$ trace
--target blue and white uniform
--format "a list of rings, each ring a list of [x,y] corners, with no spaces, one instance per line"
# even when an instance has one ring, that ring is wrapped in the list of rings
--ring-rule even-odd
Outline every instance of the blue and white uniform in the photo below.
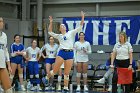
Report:
[[[75,38],[76,33],[79,31],[79,32],[82,31],[82,26],[79,27],[73,30],[69,31],[63,35],[64,34],[56,34],[53,32],[48,32],[49,34],[50,35],[59,40],[60,46],[60,50],[57,56],[59,56],[63,58],[64,60],[73,59],[74,54],[73,51],[74,44]]]
[[[39,76],[39,66],[37,58],[40,56],[40,48],[36,47],[34,50],[32,47],[28,47],[26,50],[28,57],[29,58],[30,58],[28,62],[28,69],[29,71],[31,84],[35,84],[33,83],[39,84],[40,83]],[[33,79],[33,76],[35,76],[35,79]]]
[[[48,43],[46,44],[42,47],[41,51],[44,51],[45,50],[47,58],[45,58],[46,65],[48,62],[48,64],[52,64],[56,61],[55,60],[58,48],[58,44],[55,43],[53,46],[53,47]]]
[[[0,68],[6,68],[6,62],[9,61],[10,61],[9,56],[8,50],[7,47],[7,36],[4,32],[0,32],[1,33],[0,38]]]
[[[12,63],[19,64],[22,66],[23,62],[22,64],[23,58],[23,56],[21,55],[16,55],[15,52],[16,52],[20,51],[18,52],[25,51],[24,45],[20,43],[19,44],[13,43],[11,46],[10,50],[11,56],[10,60]]]
[[[88,62],[89,61],[88,54],[92,53],[91,52],[91,48],[90,43],[86,41],[82,43],[78,41],[74,44],[75,54],[75,61],[78,62]]]

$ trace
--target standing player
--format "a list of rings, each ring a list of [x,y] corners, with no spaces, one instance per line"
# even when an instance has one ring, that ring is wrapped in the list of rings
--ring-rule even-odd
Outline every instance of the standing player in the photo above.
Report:
[[[27,90],[24,88],[23,81],[23,66],[22,68],[23,61],[23,57],[25,53],[25,49],[23,44],[20,43],[20,35],[16,34],[14,37],[14,43],[12,44],[10,49],[12,50],[10,50],[11,54],[11,58],[10,58],[12,70],[11,77],[10,75],[11,80],[13,80],[15,73],[16,69],[18,69],[19,80],[21,85],[21,90],[23,91]]]
[[[37,46],[37,41],[35,40],[32,41],[32,46],[27,48],[26,51],[27,56],[26,60],[28,61],[28,68],[30,76],[30,81],[33,86],[32,86],[31,90],[36,90],[34,89],[41,90],[42,90],[40,87],[39,71],[39,66],[38,62],[41,55],[40,50]]]
[[[53,69],[53,65],[54,65],[57,52],[58,48],[58,44],[54,43],[54,39],[51,35],[49,38],[49,43],[46,44],[42,47],[41,51],[45,51],[44,50],[46,51],[46,56],[42,53],[43,58],[45,59],[46,67],[46,74],[50,74],[50,70]],[[45,90],[49,90],[51,87],[53,91],[54,90],[53,77],[51,77],[51,79],[48,85],[47,84]]]
[[[2,31],[4,24],[3,19],[4,18],[0,17],[0,80],[4,89],[4,92],[7,93],[14,93],[12,91],[11,84],[7,69],[6,68],[6,64],[7,62],[9,72],[11,73],[12,72],[11,68],[10,63],[9,55],[7,47],[7,35]]]
[[[71,70],[71,68],[73,64],[73,55],[74,57],[73,49],[74,41],[76,33],[81,31],[82,29],[82,27],[84,23],[84,14],[85,13],[81,12],[81,18],[82,16],[81,22],[79,27],[73,30],[66,32],[66,28],[64,24],[60,24],[60,29],[59,27],[61,34],[56,34],[53,32],[52,31],[52,26],[53,28],[52,24],[53,20],[51,16],[49,18],[50,22],[49,27],[48,31],[49,29],[49,34],[55,38],[59,40],[60,46],[60,50],[56,58],[55,64],[53,70],[50,71],[50,75],[49,73],[48,76],[46,78],[47,80],[55,74],[57,73],[60,68],[60,67],[64,62],[64,91],[68,91],[69,90],[68,88],[69,78],[69,74]]]
[[[87,84],[87,75],[88,63],[87,62],[89,61],[88,56],[89,53],[90,55],[91,51],[91,47],[89,42],[85,41],[84,36],[85,38],[85,34],[82,32],[80,32],[79,35],[79,41],[76,42],[74,46],[75,50],[75,59],[77,60],[75,60],[77,63],[77,87],[76,91],[80,91],[81,90],[80,85],[81,76],[82,74],[84,81],[83,79],[84,83],[84,91],[88,91]]]

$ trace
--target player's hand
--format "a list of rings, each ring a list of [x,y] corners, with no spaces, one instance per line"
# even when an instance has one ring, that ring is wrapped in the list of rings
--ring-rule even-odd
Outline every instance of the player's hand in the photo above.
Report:
[[[111,68],[114,69],[114,65],[110,65]]]
[[[49,19],[50,23],[54,21],[53,20],[52,16],[49,16]]]
[[[39,62],[39,60],[40,58],[35,59]]]
[[[85,17],[85,14],[82,10],[81,12],[81,16],[82,18]]]
[[[32,58],[26,58],[26,61],[28,61]]]
[[[131,70],[132,69],[132,65],[129,65],[128,70]]]
[[[20,55],[20,52],[19,51],[14,53],[17,55]]]
[[[12,69],[11,66],[8,66],[8,70],[10,74],[12,73]]]
[[[49,57],[47,56],[43,56],[44,59]]]
[[[21,54],[22,56],[26,56],[26,52],[22,52]]]
[[[87,49],[84,48],[83,50],[86,54],[87,53]]]

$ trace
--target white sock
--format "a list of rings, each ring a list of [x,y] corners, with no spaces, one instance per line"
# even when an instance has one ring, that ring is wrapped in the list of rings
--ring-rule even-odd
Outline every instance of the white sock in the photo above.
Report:
[[[24,85],[21,85],[21,87],[24,87]]]
[[[80,85],[77,85],[77,87],[80,87]]]
[[[64,89],[68,89],[68,87],[64,86]]]
[[[88,86],[86,85],[84,85],[84,88]]]
[[[38,87],[40,87],[40,84],[37,84]]]
[[[112,88],[112,85],[110,85],[108,86]]]
[[[63,76],[58,76],[58,82],[61,83],[62,77]]]

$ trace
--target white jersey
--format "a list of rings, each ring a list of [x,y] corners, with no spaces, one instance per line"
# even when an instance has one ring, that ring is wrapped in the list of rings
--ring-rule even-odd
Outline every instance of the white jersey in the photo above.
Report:
[[[129,53],[132,52],[133,52],[133,50],[131,44],[128,42],[127,42],[124,44],[120,44],[120,42],[116,43],[113,49],[113,52],[116,52],[116,59],[121,60],[129,59]]]
[[[82,43],[78,41],[74,44],[74,54],[75,62],[88,62],[89,60],[88,58],[88,54],[92,53],[91,52],[91,48],[90,43],[86,41],[83,43]]]
[[[32,58],[28,61],[37,61],[37,57],[40,56],[40,48],[36,47],[34,50],[32,47],[28,47],[26,50],[27,53],[29,58]]]
[[[41,51],[45,50],[46,52],[47,57],[48,56],[47,58],[56,58],[56,56],[58,48],[58,44],[55,43],[53,47],[49,44],[48,43],[46,44],[42,47]]]
[[[9,61],[10,63],[9,55],[7,47],[7,36],[4,32],[0,32],[2,33],[0,37],[0,68],[6,68],[6,61]]]
[[[75,40],[75,36],[78,31],[80,31],[78,32],[82,31],[82,26],[79,27],[73,30],[69,31],[65,34],[64,35],[62,34],[56,34],[53,32],[48,32],[49,34],[50,35],[59,40],[60,45],[60,49],[73,49],[74,42]]]

